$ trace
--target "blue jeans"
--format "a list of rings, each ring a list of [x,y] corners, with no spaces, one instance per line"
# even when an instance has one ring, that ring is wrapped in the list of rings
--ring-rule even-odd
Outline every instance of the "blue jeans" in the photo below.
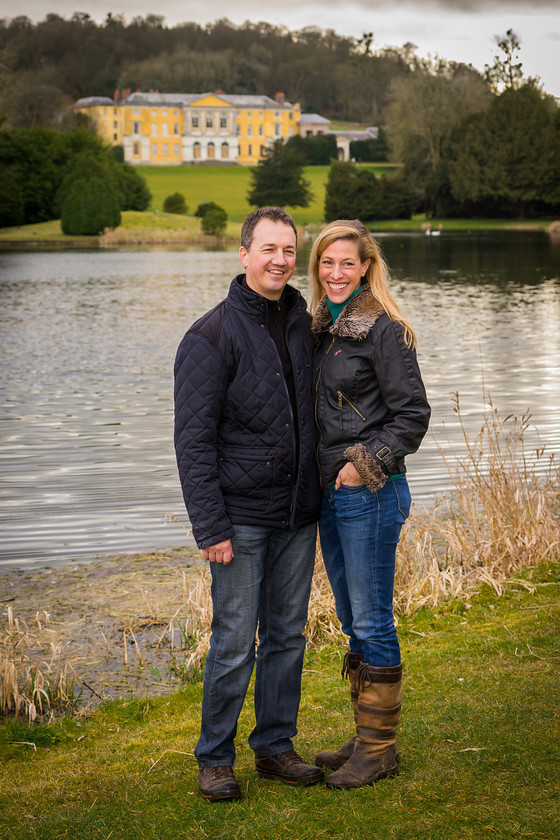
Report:
[[[212,630],[204,677],[201,734],[194,753],[201,767],[233,765],[235,757],[234,739],[237,731],[237,723],[256,659],[256,674],[254,699],[256,724],[249,738],[249,744],[258,755],[268,756],[293,748],[291,739],[296,733],[301,690],[301,675],[305,645],[304,631],[315,555],[317,525],[313,524],[294,531],[258,526],[236,526],[232,541],[234,557],[230,565],[211,563],[213,612]],[[255,654],[257,626],[258,630],[258,646]]]
[[[365,487],[342,487],[338,490],[325,491],[319,527],[321,547],[325,566],[334,595],[337,614],[344,633],[349,636],[350,650],[355,653],[363,653],[365,662],[373,666],[395,666],[400,664],[400,649],[393,618],[393,594],[396,550],[402,526],[409,513],[411,500],[406,477],[390,480],[374,494]]]

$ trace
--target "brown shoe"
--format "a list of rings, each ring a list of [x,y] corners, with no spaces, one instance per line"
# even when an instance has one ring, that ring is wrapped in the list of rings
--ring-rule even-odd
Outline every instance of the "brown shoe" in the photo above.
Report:
[[[255,756],[255,764],[259,777],[277,779],[288,784],[306,786],[315,784],[323,780],[323,772],[315,766],[305,763],[301,757],[292,749],[270,756]]]
[[[236,780],[231,766],[223,765],[225,766],[207,767],[203,767],[199,768],[198,779],[202,795],[209,801],[221,801],[241,798],[241,791]]]

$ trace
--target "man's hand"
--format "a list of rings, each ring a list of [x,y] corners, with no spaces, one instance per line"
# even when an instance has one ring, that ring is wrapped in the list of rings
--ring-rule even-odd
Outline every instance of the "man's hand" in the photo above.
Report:
[[[343,468],[339,472],[336,479],[335,487],[338,491],[342,485],[353,487],[363,486],[365,482],[359,474],[351,462],[347,462]]]
[[[229,564],[232,560],[234,556],[231,540],[229,539],[206,548],[202,550],[202,555],[204,559],[213,562],[221,563],[225,565]]]

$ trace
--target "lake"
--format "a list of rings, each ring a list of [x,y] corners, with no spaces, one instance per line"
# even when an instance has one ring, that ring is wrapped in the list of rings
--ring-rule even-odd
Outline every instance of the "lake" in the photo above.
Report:
[[[225,296],[230,280],[240,269],[237,251],[163,250],[0,253],[0,383],[2,435],[0,445],[0,565],[21,566],[85,559],[99,554],[151,550],[193,541],[176,521],[165,522],[168,513],[189,529],[177,476],[172,440],[172,366],[177,345],[191,322]],[[535,428],[528,433],[533,446],[542,441],[550,452],[560,452],[560,248],[544,233],[517,231],[489,233],[379,235],[379,240],[393,274],[393,291],[417,330],[419,359],[433,412],[431,430],[420,451],[407,461],[414,502],[429,505],[452,485],[438,447],[448,453],[465,451],[451,399],[458,392],[469,432],[477,432],[489,397],[502,415],[531,413]],[[307,294],[305,263],[311,243],[303,243],[293,284]]]

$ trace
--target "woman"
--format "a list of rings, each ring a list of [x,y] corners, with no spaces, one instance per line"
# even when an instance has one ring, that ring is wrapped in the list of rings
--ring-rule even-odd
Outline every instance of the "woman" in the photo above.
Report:
[[[317,238],[310,257],[313,326],[316,342],[314,369],[316,419],[318,427],[318,461],[324,496],[320,522],[320,539],[325,566],[334,594],[338,618],[350,642],[342,673],[348,675],[357,734],[339,749],[319,753],[316,764],[337,770],[327,778],[329,788],[357,788],[398,773],[396,728],[400,718],[402,670],[399,645],[393,619],[393,592],[396,546],[410,507],[410,495],[405,475],[404,456],[417,450],[428,427],[430,411],[416,358],[414,333],[388,290],[388,271],[375,241],[360,221],[341,220],[330,223]]]

